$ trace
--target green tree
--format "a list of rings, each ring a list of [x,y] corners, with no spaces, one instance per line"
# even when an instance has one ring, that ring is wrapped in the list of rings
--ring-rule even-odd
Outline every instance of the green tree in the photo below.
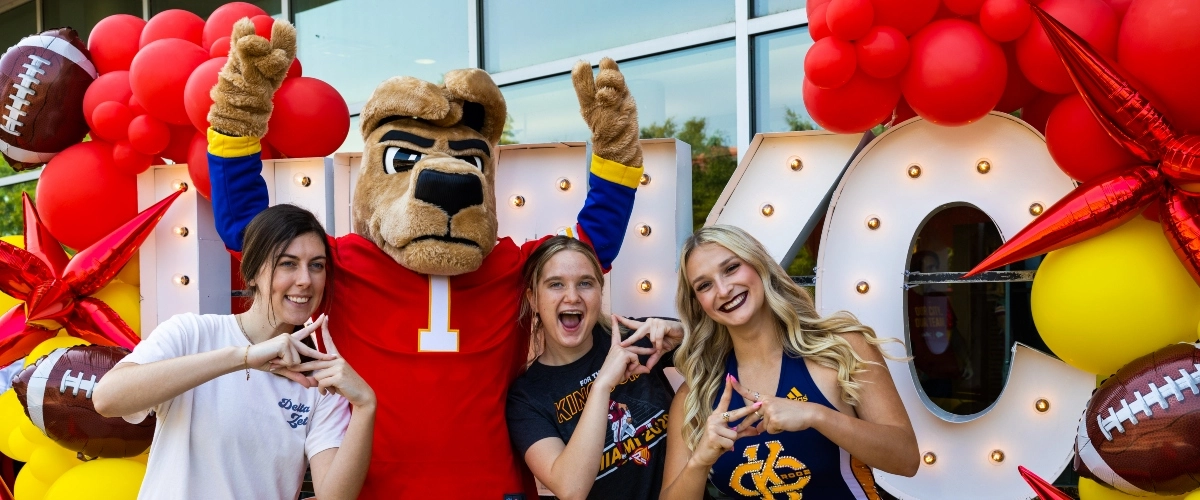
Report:
[[[21,192],[28,192],[31,197],[35,197],[37,180],[24,182],[0,187],[0,235],[14,235],[23,233],[23,206]],[[17,173],[11,167],[4,159],[0,156],[0,178],[11,176]]]
[[[500,145],[515,144],[519,143],[515,136],[514,125],[514,119],[511,114],[507,114],[505,122],[499,142]]]
[[[701,227],[737,166],[736,150],[729,146],[725,137],[720,131],[708,132],[705,117],[691,117],[679,126],[672,116],[661,123],[653,123],[641,128],[640,133],[641,138],[676,138],[690,145],[692,158],[692,204],[694,229]]]
[[[784,119],[788,126],[790,131],[800,131],[815,130],[816,126],[810,121],[802,117],[794,110],[790,107],[785,107]]]

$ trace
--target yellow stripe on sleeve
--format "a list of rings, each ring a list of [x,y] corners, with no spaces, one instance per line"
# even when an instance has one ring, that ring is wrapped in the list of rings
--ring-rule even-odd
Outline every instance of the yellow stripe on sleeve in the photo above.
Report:
[[[212,155],[223,158],[234,158],[247,156],[261,151],[260,139],[255,137],[235,137],[227,136],[210,128],[207,130],[208,152]]]
[[[631,167],[609,160],[600,157],[593,154],[591,165],[591,173],[605,180],[633,189],[637,188],[644,170],[642,166]]]

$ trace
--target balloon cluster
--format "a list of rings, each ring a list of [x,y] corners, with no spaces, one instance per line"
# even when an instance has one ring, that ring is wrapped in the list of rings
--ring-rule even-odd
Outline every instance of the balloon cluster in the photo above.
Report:
[[[193,187],[206,197],[209,187],[207,168],[207,113],[213,101],[209,95],[227,58],[233,23],[247,17],[255,23],[259,35],[269,37],[274,20],[260,7],[241,1],[220,6],[205,20],[185,10],[165,10],[147,21],[123,13],[104,18],[92,30],[87,44],[99,76],[88,88],[83,100],[83,113],[93,140],[69,147],[48,163],[38,187],[38,204],[46,223],[62,243],[74,248],[85,248],[136,214],[136,175],[165,160],[188,165]],[[333,87],[322,81],[304,76],[298,59],[289,71],[287,80],[275,96],[275,108],[263,146],[263,158],[327,156],[342,144],[350,127],[347,104]]]
[[[991,111],[1012,112],[1022,108],[1022,117],[1040,130],[1046,131],[1048,117],[1075,88],[1044,32],[1033,19],[1028,0],[811,0],[807,5],[810,33],[815,41],[805,60],[804,102],[814,120],[822,127],[840,133],[858,133],[882,123],[898,122],[918,115],[937,124],[956,127],[976,121]],[[1035,2],[1085,38],[1107,56],[1115,56],[1121,19],[1130,4],[1129,0],[1042,0]],[[1081,102],[1070,101],[1073,108],[1059,112],[1057,128],[1066,129],[1062,146],[1072,151],[1088,149],[1086,158],[1105,157],[1099,165],[1111,165],[1124,159],[1121,155],[1111,155],[1116,145],[1100,150],[1070,140],[1090,133],[1094,143],[1106,137],[1097,125],[1082,130],[1076,125],[1088,117]],[[1149,26],[1140,6],[1125,22]],[[1176,23],[1156,14],[1154,22]],[[1147,52],[1142,45],[1132,51],[1140,56]],[[1093,161],[1088,168],[1100,169]],[[1173,0],[1148,0],[1169,3]]]

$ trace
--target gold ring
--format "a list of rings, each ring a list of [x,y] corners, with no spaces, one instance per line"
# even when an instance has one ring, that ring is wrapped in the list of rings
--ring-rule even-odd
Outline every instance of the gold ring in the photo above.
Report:
[[[727,411],[721,414],[722,418],[725,422],[727,422],[729,421],[729,412]]]
[[[755,414],[757,416],[760,418],[762,418],[762,416],[760,412],[758,411],[756,411]]]

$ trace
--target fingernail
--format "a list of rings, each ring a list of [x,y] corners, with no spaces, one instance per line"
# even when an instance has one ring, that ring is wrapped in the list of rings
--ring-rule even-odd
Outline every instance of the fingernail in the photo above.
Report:
[[[727,374],[727,381],[732,381],[733,379],[733,378],[732,374]]]
[[[762,406],[762,402],[757,402],[753,404],[752,407],[757,408],[761,407]]]

